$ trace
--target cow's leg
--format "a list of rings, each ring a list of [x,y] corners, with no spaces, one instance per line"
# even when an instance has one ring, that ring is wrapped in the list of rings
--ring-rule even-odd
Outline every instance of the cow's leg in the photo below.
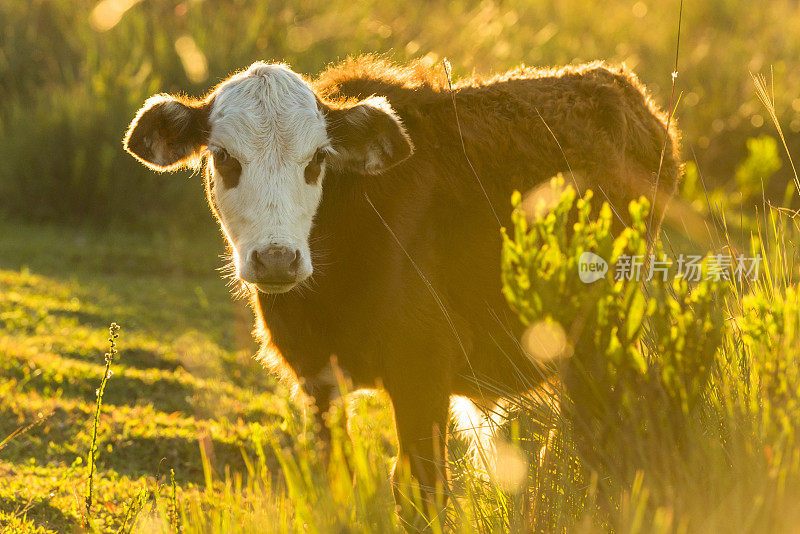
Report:
[[[446,454],[446,438],[449,404],[449,390],[429,376],[423,381],[410,381],[399,387],[386,387],[392,402],[399,447],[398,456],[392,476],[395,499],[401,509],[402,517],[417,529],[425,528],[419,513],[419,504],[428,516],[443,509],[447,499]],[[415,502],[417,490],[422,502]]]
[[[332,435],[330,426],[342,422],[333,420],[332,403],[340,397],[340,385],[337,376],[344,376],[343,372],[338,368],[335,358],[331,357],[329,363],[311,377],[303,379],[303,388],[307,396],[315,404],[314,423],[320,440],[323,454],[327,457],[330,451]]]

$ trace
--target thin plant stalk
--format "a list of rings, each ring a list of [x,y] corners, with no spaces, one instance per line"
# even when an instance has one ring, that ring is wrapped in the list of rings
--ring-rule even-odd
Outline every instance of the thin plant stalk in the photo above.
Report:
[[[109,328],[109,350],[105,355],[105,367],[100,386],[96,391],[97,400],[93,426],[92,438],[88,461],[89,473],[85,500],[86,510],[86,521],[88,522],[93,501],[93,480],[97,447],[97,437],[103,396],[106,385],[112,373],[110,367],[117,353],[116,344],[116,340],[119,336],[118,332],[120,328],[116,323],[112,322]]]

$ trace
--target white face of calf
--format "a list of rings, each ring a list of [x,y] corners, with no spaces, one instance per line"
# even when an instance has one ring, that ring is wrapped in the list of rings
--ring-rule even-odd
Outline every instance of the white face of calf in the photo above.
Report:
[[[197,102],[160,94],[148,99],[131,124],[125,139],[125,148],[145,165],[160,171],[173,170],[205,161],[208,167],[210,199],[224,231],[234,251],[237,277],[268,293],[287,292],[314,272],[309,237],[322,194],[322,182],[327,172],[343,170],[369,174],[378,174],[409,157],[412,146],[399,120],[384,98],[373,97],[356,104],[340,105],[322,102],[303,79],[285,66],[255,63],[246,71],[229,78],[203,100]]]

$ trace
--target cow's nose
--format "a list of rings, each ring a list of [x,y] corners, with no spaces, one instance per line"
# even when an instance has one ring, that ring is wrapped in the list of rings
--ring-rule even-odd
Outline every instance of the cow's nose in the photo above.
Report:
[[[297,280],[298,271],[301,263],[301,251],[282,246],[271,246],[266,248],[257,249],[252,252],[250,260],[253,279],[249,281],[259,284],[282,285],[293,283]]]

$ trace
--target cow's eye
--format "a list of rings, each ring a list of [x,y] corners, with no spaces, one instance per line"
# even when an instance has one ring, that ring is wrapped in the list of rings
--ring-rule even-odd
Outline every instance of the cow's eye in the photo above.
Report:
[[[315,153],[307,165],[304,172],[305,180],[308,184],[313,185],[317,183],[321,170],[322,163],[323,163],[327,154],[327,150],[320,148]]]
[[[322,149],[318,149],[315,153],[313,157],[313,162],[316,162],[320,166],[325,159],[327,155],[327,150]]]
[[[210,149],[214,159],[214,163],[218,165],[224,163],[229,157],[228,152],[224,148],[214,147]]]
[[[223,148],[219,147],[214,147],[209,149],[213,157],[213,163],[219,175],[221,175],[224,186],[229,189],[238,186],[242,168],[238,160],[230,156],[228,152]]]

